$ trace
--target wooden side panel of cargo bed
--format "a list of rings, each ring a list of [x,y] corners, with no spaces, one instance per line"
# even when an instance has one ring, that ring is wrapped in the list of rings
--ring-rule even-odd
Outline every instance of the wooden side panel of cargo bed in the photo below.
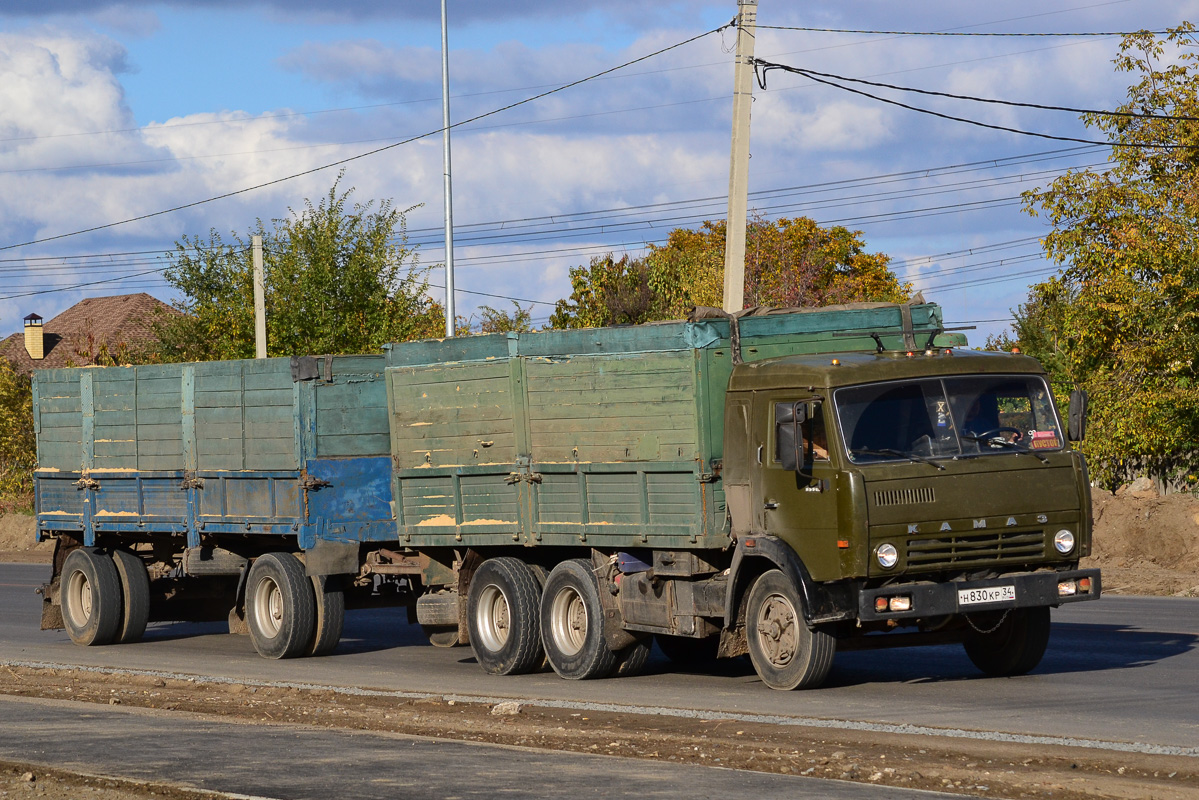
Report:
[[[555,360],[532,357],[526,361],[530,450],[535,463],[575,462],[677,461],[697,458],[699,445],[696,396],[695,355],[691,351],[579,357]]]

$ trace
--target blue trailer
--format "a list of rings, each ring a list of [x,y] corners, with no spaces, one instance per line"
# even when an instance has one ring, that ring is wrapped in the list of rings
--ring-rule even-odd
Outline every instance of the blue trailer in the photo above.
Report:
[[[340,637],[345,596],[379,595],[380,579],[359,580],[365,552],[395,539],[383,355],[368,355],[50,370],[34,374],[34,414],[39,466],[34,476],[38,538],[56,540],[53,579],[44,589],[43,628],[64,628],[82,645],[137,640],[149,619],[230,619],[232,628],[249,631],[260,654],[276,657],[329,652]]]

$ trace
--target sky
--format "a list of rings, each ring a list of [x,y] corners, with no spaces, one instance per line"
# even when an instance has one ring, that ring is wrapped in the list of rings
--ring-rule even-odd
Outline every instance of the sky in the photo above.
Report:
[[[282,219],[338,186],[361,204],[389,199],[406,213],[409,240],[438,300],[444,293],[440,3],[435,0],[195,0],[0,0],[0,336],[17,331],[29,312],[48,319],[83,298],[144,291],[171,303],[175,294],[161,276],[168,252],[184,237],[248,235],[256,220]],[[676,228],[724,217],[728,186],[735,30],[715,31],[737,15],[735,1],[683,0],[649,5],[631,0],[448,0],[451,95],[452,141],[456,308],[476,321],[479,304],[508,309],[517,298],[539,324],[570,291],[569,270],[605,253],[637,255]],[[805,216],[860,231],[868,251],[887,253],[897,274],[943,308],[950,325],[973,325],[972,345],[1006,328],[1030,286],[1058,269],[1040,256],[1047,223],[1021,209],[1020,192],[1046,185],[1066,169],[1102,168],[1109,151],[939,119],[773,70],[752,103],[749,208],[765,218]],[[1078,108],[1112,109],[1124,99],[1130,79],[1111,68],[1120,37],[920,36],[786,30],[791,28],[990,33],[1111,32],[1165,28],[1199,18],[1199,0],[1011,0],[996,4],[867,0],[759,1],[756,57],[809,70],[943,92]],[[979,104],[886,91],[888,98],[995,125],[1059,136],[1094,139],[1075,114]],[[535,101],[502,108],[696,37],[694,41]]]

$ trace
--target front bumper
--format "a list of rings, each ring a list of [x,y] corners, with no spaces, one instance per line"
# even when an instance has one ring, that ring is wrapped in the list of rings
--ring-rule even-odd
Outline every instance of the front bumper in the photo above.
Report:
[[[1068,603],[1099,599],[1101,592],[1100,569],[1083,569],[1060,572],[1015,573],[988,580],[961,582],[894,584],[885,587],[861,590],[858,599],[858,618],[863,621],[883,621],[893,619],[925,618],[948,615],[1027,607],[1058,606]],[[1015,599],[965,605],[959,603],[959,591],[1010,587],[1014,587]],[[892,598],[898,596],[910,597],[911,609],[906,611],[875,611],[876,597]],[[1067,581],[1077,581],[1082,578],[1090,578],[1091,586],[1090,592],[1059,595],[1058,584]]]

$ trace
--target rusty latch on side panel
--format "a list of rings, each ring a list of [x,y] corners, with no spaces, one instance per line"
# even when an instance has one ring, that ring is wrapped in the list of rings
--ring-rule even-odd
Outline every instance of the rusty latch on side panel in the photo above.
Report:
[[[186,472],[184,478],[181,482],[180,487],[181,490],[197,489],[202,489],[204,486],[204,479],[196,476],[192,473]]]
[[[101,487],[99,481],[88,476],[84,476],[74,483],[75,486],[80,489],[86,489],[97,490]]]
[[[331,482],[314,477],[305,472],[301,474],[300,487],[305,490],[314,490],[324,487],[331,486]]]
[[[506,479],[506,483],[510,485],[522,482],[526,482],[532,484],[540,484],[543,480],[543,476],[538,473],[532,473],[510,472]]]

